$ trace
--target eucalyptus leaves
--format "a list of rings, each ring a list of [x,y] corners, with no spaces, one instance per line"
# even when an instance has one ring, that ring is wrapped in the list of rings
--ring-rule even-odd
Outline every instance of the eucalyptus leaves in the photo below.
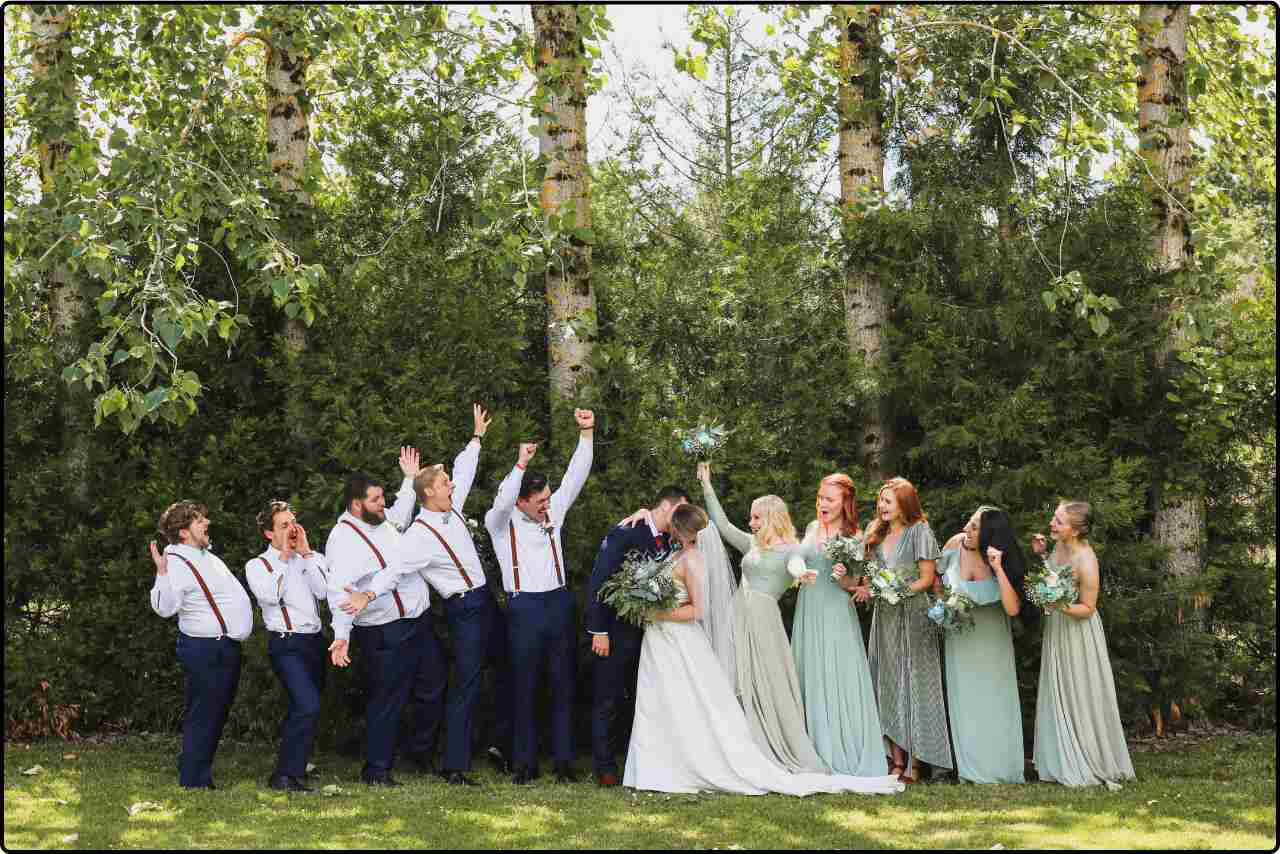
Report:
[[[615,610],[619,618],[640,627],[646,624],[650,611],[667,610],[676,607],[676,586],[671,574],[672,557],[669,553],[650,558],[636,549],[627,554],[620,568],[602,584],[598,597],[599,601]]]

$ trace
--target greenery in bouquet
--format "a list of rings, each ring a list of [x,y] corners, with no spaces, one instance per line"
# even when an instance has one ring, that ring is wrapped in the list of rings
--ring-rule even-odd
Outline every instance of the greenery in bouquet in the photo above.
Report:
[[[927,612],[928,617],[942,632],[962,632],[974,627],[974,619],[971,610],[976,606],[976,602],[970,596],[955,589],[943,579],[943,596],[930,596],[931,604]]]
[[[870,574],[870,587],[873,598],[883,601],[890,605],[898,605],[904,600],[916,594],[910,590],[909,585],[913,579],[908,575],[915,572],[915,566],[896,570],[885,567],[879,567]]]
[[[620,568],[602,584],[598,597],[599,601],[615,610],[619,618],[640,627],[645,625],[652,611],[673,609],[676,605],[676,586],[671,574],[673,559],[671,552],[654,557],[648,556],[638,550],[633,550],[626,555]]]
[[[1046,556],[1043,560],[1043,569],[1028,572],[1024,581],[1027,599],[1042,610],[1052,606],[1074,604],[1078,596],[1078,590],[1073,569],[1069,566],[1054,566]]]
[[[855,579],[871,574],[871,562],[865,558],[866,549],[862,538],[855,536],[839,536],[827,540],[823,547],[824,555],[834,564],[843,564],[849,578]],[[831,579],[836,581],[836,576],[832,573]]]
[[[700,460],[710,459],[711,455],[723,446],[730,432],[722,425],[700,425],[693,428],[675,430],[674,435],[679,439],[681,449],[686,453]]]

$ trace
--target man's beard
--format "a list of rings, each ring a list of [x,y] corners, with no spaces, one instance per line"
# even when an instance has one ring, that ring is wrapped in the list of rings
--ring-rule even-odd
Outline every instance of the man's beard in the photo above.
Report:
[[[377,512],[371,511],[362,506],[361,508],[360,517],[366,524],[373,525],[379,525],[385,521],[385,511]]]

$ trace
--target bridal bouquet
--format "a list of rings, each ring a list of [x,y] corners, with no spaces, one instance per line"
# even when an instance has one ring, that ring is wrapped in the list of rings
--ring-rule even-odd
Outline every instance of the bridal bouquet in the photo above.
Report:
[[[675,430],[674,435],[679,439],[682,450],[700,460],[709,459],[712,453],[720,448],[724,443],[730,431],[720,425],[699,425],[693,428]]]
[[[974,619],[970,611],[977,604],[970,596],[955,590],[943,579],[944,594],[940,597],[930,596],[931,605],[926,614],[943,632],[962,632],[974,626]]]
[[[909,581],[903,574],[881,566],[870,575],[870,586],[873,597],[880,599],[890,605],[897,605],[914,594],[909,588]]]
[[[1054,566],[1047,557],[1043,559],[1043,569],[1028,572],[1024,581],[1027,598],[1030,602],[1043,610],[1048,606],[1060,604],[1069,605],[1074,603],[1078,595],[1078,590],[1073,571],[1069,566]]]
[[[598,594],[599,601],[615,610],[619,618],[640,627],[646,625],[648,613],[655,610],[666,610],[676,607],[676,586],[671,574],[672,557],[670,553],[654,557],[647,556],[637,549],[627,554],[619,570],[603,583]]]
[[[856,536],[841,536],[828,539],[823,547],[825,556],[834,564],[844,564],[849,578],[854,579],[870,574],[870,563],[865,557],[865,546],[863,540]],[[834,572],[830,578],[837,580]]]

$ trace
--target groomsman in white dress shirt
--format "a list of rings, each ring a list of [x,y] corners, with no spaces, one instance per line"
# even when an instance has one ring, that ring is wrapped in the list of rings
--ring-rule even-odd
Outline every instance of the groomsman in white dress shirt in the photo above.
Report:
[[[477,472],[481,443],[491,420],[485,410],[476,403],[473,407],[474,430],[472,438],[454,460],[452,480],[443,465],[425,466],[414,479],[414,488],[422,507],[415,520],[402,537],[398,556],[385,571],[375,574],[366,592],[353,592],[341,606],[348,614],[358,614],[378,596],[395,587],[402,576],[420,573],[443,599],[454,650],[456,678],[449,695],[446,713],[447,737],[442,773],[450,784],[477,786],[465,773],[470,771],[473,721],[496,608],[467,522],[462,512]]]
[[[371,785],[398,786],[391,775],[401,714],[412,693],[417,704],[411,739],[404,753],[423,770],[433,770],[432,756],[441,721],[446,674],[443,656],[428,612],[429,591],[420,573],[400,576],[395,586],[372,601],[354,620],[340,606],[354,590],[369,590],[375,575],[384,571],[397,559],[402,530],[412,521],[414,502],[413,479],[420,471],[418,453],[414,448],[401,448],[400,467],[405,476],[393,506],[386,510],[382,486],[367,475],[355,472],[348,477],[344,497],[347,508],[331,531],[324,550],[329,568],[329,595],[335,638],[329,652],[335,666],[349,665],[349,641],[354,640],[367,663],[366,762],[360,778]]]
[[[267,783],[271,788],[288,791],[312,791],[302,783],[312,750],[326,676],[326,645],[317,603],[327,598],[327,574],[323,555],[311,549],[306,533],[287,502],[273,499],[256,517],[257,526],[269,543],[265,551],[245,563],[246,579],[261,608],[268,635],[268,651],[272,667],[289,696],[289,707],[281,726],[281,741],[276,766]]]
[[[253,623],[252,605],[241,583],[210,549],[208,509],[203,505],[183,500],[170,505],[161,515],[158,528],[169,544],[162,555],[153,540],[149,545],[157,576],[149,597],[154,611],[163,618],[178,616],[177,656],[186,675],[182,752],[178,756],[179,782],[182,787],[213,789],[212,763],[237,688],[241,669],[241,644],[250,634]]]
[[[587,481],[593,457],[594,413],[589,410],[574,410],[581,436],[559,488],[553,494],[543,474],[525,471],[538,446],[522,443],[515,467],[501,483],[485,522],[501,567],[508,598],[508,628],[514,704],[513,783],[526,784],[537,776],[535,699],[545,665],[550,689],[553,772],[558,782],[573,782],[572,710],[574,693],[575,621],[572,595],[567,586],[567,568],[564,564],[561,531],[567,513]]]

